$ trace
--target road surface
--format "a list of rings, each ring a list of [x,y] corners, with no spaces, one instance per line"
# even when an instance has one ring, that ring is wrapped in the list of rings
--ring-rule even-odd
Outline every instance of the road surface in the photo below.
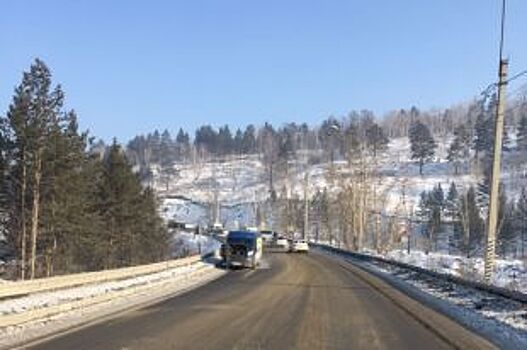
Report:
[[[449,320],[401,294],[379,280],[372,284],[369,275],[357,272],[357,268],[318,253],[306,255],[275,253],[266,256],[268,266],[255,271],[245,270],[234,271],[219,279],[188,293],[171,298],[149,307],[129,312],[114,319],[84,328],[33,346],[32,349],[75,350],[117,349],[122,350],[149,349],[155,350],[170,349],[362,349],[448,349],[453,347],[486,349],[491,348],[490,344]],[[434,329],[434,324],[443,331],[443,336]],[[427,325],[423,318],[432,322]]]

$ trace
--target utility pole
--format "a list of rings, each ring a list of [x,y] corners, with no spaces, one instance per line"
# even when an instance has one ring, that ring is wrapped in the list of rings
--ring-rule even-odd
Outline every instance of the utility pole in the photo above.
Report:
[[[413,225],[412,221],[413,217],[413,210],[412,208],[412,212],[408,220],[408,224],[407,241],[407,254],[410,255],[411,251],[411,241]]]
[[[304,213],[303,238],[305,241],[308,237],[309,228],[309,199],[308,193],[309,187],[308,189],[309,183],[309,159],[307,142],[305,142],[305,135],[301,133],[301,147],[303,151],[304,155],[303,159],[304,167]]]
[[[407,208],[406,197],[406,181],[403,181],[402,188],[402,197],[403,215],[406,219],[407,220],[406,225],[407,248],[407,253],[409,256],[410,252],[410,238],[412,228],[411,225],[411,217],[409,212]]]
[[[213,214],[214,224],[219,224],[220,222],[220,209],[218,188],[216,187],[215,191],[214,192],[214,207]]]
[[[508,67],[508,60],[503,58],[503,47],[505,14],[505,8],[506,0],[502,1],[501,30],[499,60],[499,75],[498,90],[494,137],[493,157],[488,215],[487,230],[486,252],[484,268],[484,278],[486,283],[491,283],[493,275],[495,262],[495,255],[496,235],[498,216],[498,204],[500,177],[502,142],[505,108],[506,91]]]
[[[308,190],[308,183],[309,179],[307,170],[306,169],[304,180],[304,221],[303,240],[307,239],[308,232],[309,218],[309,211]]]

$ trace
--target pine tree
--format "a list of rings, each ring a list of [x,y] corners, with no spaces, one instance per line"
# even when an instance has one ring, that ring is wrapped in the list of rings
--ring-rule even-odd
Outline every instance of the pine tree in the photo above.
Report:
[[[428,206],[429,215],[428,222],[428,228],[430,243],[430,248],[437,245],[436,241],[439,233],[441,229],[442,222],[442,218],[444,207],[444,193],[439,182],[427,195],[426,205]]]
[[[168,257],[170,244],[169,246],[170,237],[163,221],[158,214],[158,209],[157,200],[152,189],[146,187],[139,195],[139,202],[136,208],[134,235],[132,240],[130,265],[134,265],[150,263],[160,261]]]
[[[317,205],[317,208],[320,221],[320,226],[318,229],[326,233],[325,238],[331,241],[332,237],[332,229],[330,213],[331,209],[330,208],[330,200],[326,188],[320,193]]]
[[[378,151],[385,150],[389,142],[389,141],[384,132],[382,128],[376,123],[372,122],[365,132],[366,136],[366,140],[368,148],[372,151],[374,157],[376,156]]]
[[[524,160],[526,159],[527,149],[527,114],[524,114],[520,119],[518,124],[517,131],[517,149],[520,153],[524,155]]]
[[[518,237],[519,235],[521,258],[525,258],[525,253],[527,241],[527,190],[523,187],[519,198],[515,207],[514,215],[513,220],[514,229]]]
[[[209,125],[205,125],[197,129],[195,133],[194,143],[196,147],[206,150],[211,153],[216,154],[222,150],[218,146],[218,133]]]
[[[176,158],[181,161],[182,160],[186,159],[189,157],[190,147],[190,138],[188,134],[189,133],[184,132],[182,128],[180,128],[176,137]]]
[[[12,196],[9,195],[10,188],[9,187],[10,182],[9,179],[8,172],[11,160],[11,154],[10,156],[11,146],[8,133],[9,132],[7,120],[8,119],[0,118],[0,228],[0,235],[8,239],[10,238],[8,229],[9,223],[9,212],[11,204],[11,200]],[[11,242],[11,246],[19,247],[18,244]]]
[[[280,130],[278,134],[279,140],[278,155],[280,159],[284,164],[295,155],[294,138],[293,131],[289,129],[285,128]]]
[[[474,138],[473,143],[473,148],[475,152],[475,158],[478,159],[480,155],[484,152],[489,149],[490,145],[489,133],[489,129],[491,126],[488,119],[483,112],[482,112],[477,115],[476,121],[474,126],[475,130]]]
[[[457,175],[460,164],[464,161],[468,159],[470,148],[470,135],[463,124],[460,124],[454,131],[454,139],[451,144],[448,151],[447,160],[454,164],[455,174]]]
[[[423,165],[427,162],[433,157],[435,153],[435,149],[437,146],[432,136],[428,127],[420,121],[416,119],[412,124],[410,128],[409,135],[411,146],[411,158],[419,161],[419,174],[422,175],[423,173]]]
[[[321,125],[319,130],[318,137],[322,147],[326,154],[328,154],[332,163],[335,157],[335,152],[343,147],[349,148],[347,142],[354,142],[352,139],[348,140],[346,136],[344,141],[341,134],[343,130],[344,132],[342,125],[334,117],[330,117],[323,121]]]
[[[176,159],[176,149],[173,141],[169,131],[165,129],[161,135],[159,150],[159,162],[163,167],[163,164],[173,164]]]
[[[255,129],[253,125],[248,125],[245,130],[243,134],[242,147],[242,152],[245,154],[251,154],[255,152],[256,150],[256,138],[255,133],[256,133]]]
[[[82,211],[80,203],[85,195],[83,179],[79,170],[83,168],[86,155],[85,151],[87,146],[87,133],[79,134],[76,114],[71,110],[65,117],[51,126],[49,130],[47,145],[43,157],[43,164],[41,208],[40,243],[41,254],[44,258],[45,273],[48,277],[53,274],[56,268],[63,269],[68,265],[67,258],[70,254],[69,248],[74,244],[70,241],[76,230],[83,229],[79,222],[86,213]]]
[[[467,257],[471,257],[473,254],[481,251],[480,249],[483,242],[484,232],[484,222],[480,215],[480,210],[476,201],[476,191],[472,185],[461,197],[460,195],[458,216],[460,224],[460,233],[463,238],[462,241],[462,249]]]
[[[11,145],[15,145],[14,153],[19,155],[12,163],[14,172],[12,178],[18,191],[20,206],[12,211],[12,219],[16,221],[21,233],[20,238],[15,239],[21,241],[22,274],[25,274],[27,224],[29,224],[30,242],[29,256],[30,278],[36,278],[37,245],[39,238],[39,229],[41,222],[41,207],[43,164],[43,158],[47,148],[50,132],[56,124],[60,122],[64,97],[60,86],[52,87],[50,69],[38,58],[31,66],[28,72],[24,73],[21,84],[17,87],[7,119],[12,135]],[[31,216],[26,219],[26,212]],[[13,235],[18,237],[16,230]]]
[[[66,112],[62,108],[64,98],[60,87],[52,88],[50,71],[41,60],[36,60],[17,87],[6,117],[0,119],[0,207],[6,236],[15,251],[16,259],[21,262],[20,277],[25,278],[27,261],[31,278],[41,275],[84,271],[158,260],[165,256],[168,237],[158,214],[155,198],[151,191],[142,189],[139,178],[134,172],[123,151],[115,142],[106,153],[104,144],[94,145],[89,139],[87,133],[78,131],[77,115],[72,111]],[[135,140],[134,156],[139,159],[139,150],[147,148],[144,136]],[[149,136],[151,141],[157,137]]]
[[[343,140],[342,144],[344,148],[343,153],[350,159],[354,158],[361,150],[361,138],[359,134],[359,130],[357,125],[355,122],[351,122],[346,128],[343,134]]]
[[[233,141],[233,151],[238,154],[241,154],[243,149],[243,135],[242,131],[238,128],[236,131]]]
[[[15,257],[20,263],[20,277],[23,281],[26,275],[27,251],[27,236],[29,208],[29,204],[27,200],[29,195],[28,185],[29,181],[29,161],[28,157],[30,146],[30,137],[28,128],[29,120],[29,111],[31,107],[31,102],[30,97],[24,85],[20,84],[15,90],[13,101],[9,107],[6,119],[3,123],[3,143],[6,147],[4,154],[4,164],[6,175],[3,180],[5,181],[2,187],[6,192],[6,199],[2,202],[8,207],[4,209],[8,212],[7,224],[8,222],[8,231],[6,235],[15,252]]]
[[[220,155],[225,155],[231,153],[232,147],[232,135],[228,126],[229,125],[225,125],[225,126],[220,128],[217,137],[217,141],[216,145],[217,147],[217,151],[216,153]]]
[[[445,213],[446,217],[448,217],[450,221],[454,220],[457,213],[458,207],[459,194],[457,190],[457,188],[454,182],[451,182],[447,196],[445,202]]]
[[[176,148],[173,143],[172,139],[167,129],[161,134],[161,139],[159,152],[159,156],[160,174],[161,180],[164,185],[166,191],[169,191],[170,184],[173,179],[177,174],[174,164],[176,159]]]
[[[418,204],[417,217],[419,218],[421,230],[421,234],[426,237],[428,242],[430,242],[430,228],[429,223],[432,217],[432,212],[430,206],[430,197],[428,191],[422,191],[420,195],[420,199]],[[430,248],[429,244],[426,248],[427,254]]]
[[[131,251],[134,235],[133,227],[136,217],[135,205],[139,200],[141,188],[138,180],[133,173],[120,147],[115,140],[114,140],[103,163],[103,176],[99,188],[99,195],[101,202],[99,207],[102,213],[105,224],[108,228],[108,233],[106,237],[106,241],[107,253],[105,259],[105,268],[109,268],[120,267],[130,265],[132,256]]]
[[[151,155],[151,160],[152,162],[157,164],[159,163],[161,158],[160,154],[161,146],[161,136],[158,130],[156,129],[153,134],[149,134],[147,137],[147,142]]]
[[[459,222],[457,216],[459,208],[459,195],[458,191],[454,182],[451,182],[445,201],[444,208],[445,212],[444,216],[448,223],[450,224],[451,230],[449,234],[449,247],[457,250],[461,250],[462,242],[462,238],[460,232]]]
[[[499,255],[506,257],[515,245],[516,241],[516,233],[513,226],[513,214],[515,211],[515,207],[513,202],[509,202],[503,186],[500,186],[499,199],[498,221],[497,238],[497,250]]]

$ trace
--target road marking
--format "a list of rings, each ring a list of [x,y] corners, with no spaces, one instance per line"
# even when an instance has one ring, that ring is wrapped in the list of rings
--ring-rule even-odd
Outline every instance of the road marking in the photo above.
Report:
[[[251,270],[247,271],[246,273],[244,273],[243,277],[244,279],[249,277],[253,274],[254,274],[256,270]]]

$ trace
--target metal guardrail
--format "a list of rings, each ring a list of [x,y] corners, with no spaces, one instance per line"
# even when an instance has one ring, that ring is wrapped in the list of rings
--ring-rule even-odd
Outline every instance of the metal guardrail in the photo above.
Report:
[[[119,280],[163,271],[169,269],[193,264],[201,260],[201,256],[193,256],[185,258],[172,260],[151,264],[108,270],[50,277],[32,280],[19,281],[0,285],[0,299],[19,297],[28,294],[71,288],[84,285]]]
[[[406,269],[426,275],[435,278],[440,279],[460,285],[506,298],[525,304],[527,304],[527,294],[492,285],[488,285],[480,282],[472,281],[455,276],[430,270],[413,265],[389,259],[350,251],[326,245],[314,243],[310,243],[311,245],[337,254],[349,256],[355,259],[363,261],[382,263]]]
[[[202,273],[204,267],[195,268],[176,275],[171,278],[165,279],[154,284],[150,283],[134,285],[123,289],[117,289],[87,298],[65,300],[57,304],[47,305],[0,316],[0,328],[18,325],[37,320],[41,320],[61,313],[68,312],[93,306],[120,298],[135,295],[139,295],[154,288],[168,288],[171,284],[182,280],[186,280],[189,276]],[[144,275],[147,266],[158,269],[152,273],[163,271],[174,268],[182,268],[196,263],[200,261],[200,256],[193,257],[137,267],[135,271],[142,273],[130,275],[130,268],[113,270],[111,271],[126,270],[127,277],[121,277],[113,280],[120,280],[136,276]],[[93,278],[90,283],[94,282]],[[161,264],[165,265],[160,267]]]

